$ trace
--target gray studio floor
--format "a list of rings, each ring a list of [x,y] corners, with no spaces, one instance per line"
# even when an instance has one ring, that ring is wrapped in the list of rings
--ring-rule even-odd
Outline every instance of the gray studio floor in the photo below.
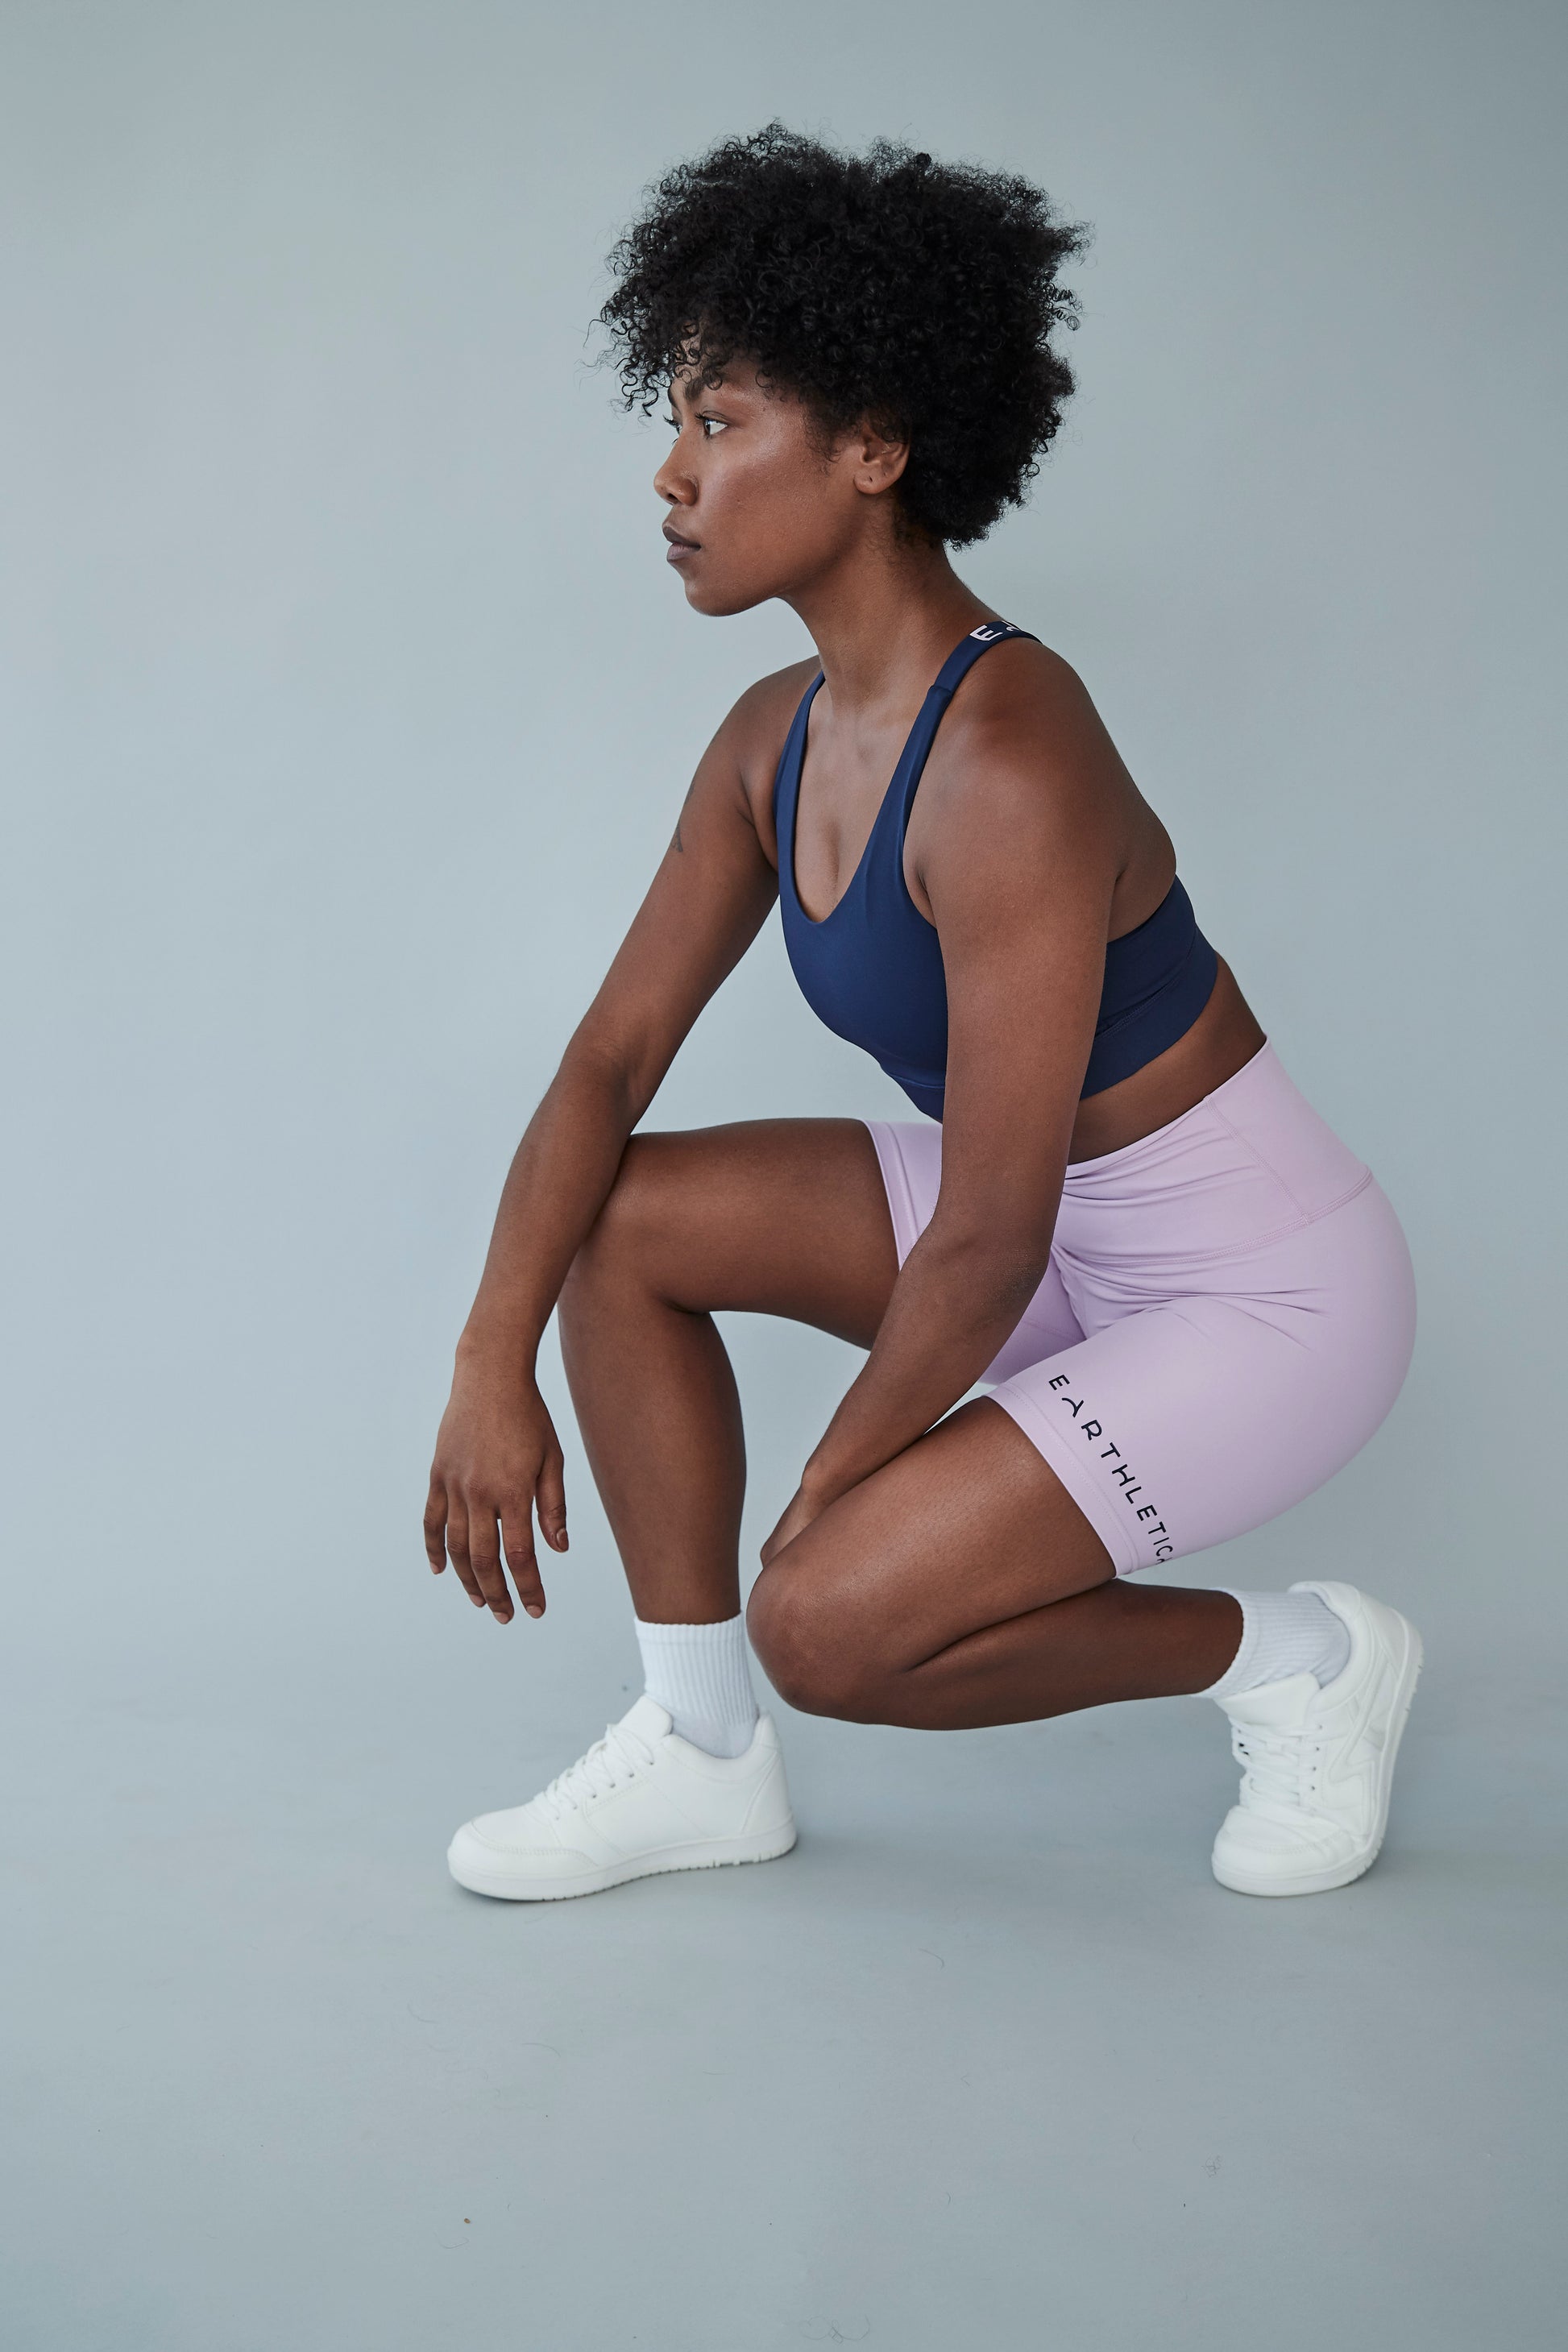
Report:
[[[1436,1660],[1412,1722],[1392,1843],[1369,1880],[1335,1896],[1271,1905],[1223,1895],[1206,1875],[1206,1842],[1233,1783],[1218,1712],[1189,1701],[944,1739],[788,1721],[801,1844],[778,1864],[658,1881],[548,1908],[487,1905],[446,1880],[441,1850],[461,1811],[526,1794],[584,1727],[576,1686],[522,1736],[462,1704],[460,1680],[316,1675],[279,1707],[34,1701],[11,1711],[7,2034],[15,2038],[7,2212],[11,2352],[762,2352],[810,2343],[1103,2352],[1561,2346],[1563,1877],[1553,1685],[1459,1677]]]

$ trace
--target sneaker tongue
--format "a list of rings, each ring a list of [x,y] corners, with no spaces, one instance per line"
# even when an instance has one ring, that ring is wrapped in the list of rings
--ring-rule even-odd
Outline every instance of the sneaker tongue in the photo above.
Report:
[[[645,1691],[619,1721],[621,1726],[649,1742],[659,1740],[670,1732],[672,1719],[668,1710]]]
[[[1268,1683],[1219,1702],[1233,1722],[1269,1729],[1299,1730],[1321,1694],[1316,1677],[1309,1671]]]

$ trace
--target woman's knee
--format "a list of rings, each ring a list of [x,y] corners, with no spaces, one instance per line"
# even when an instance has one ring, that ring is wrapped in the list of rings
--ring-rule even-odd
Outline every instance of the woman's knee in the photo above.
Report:
[[[779,1696],[801,1712],[868,1723],[884,1719],[879,1696],[886,1683],[886,1669],[868,1656],[844,1608],[836,1606],[831,1591],[807,1570],[780,1563],[764,1570],[752,1589],[747,1610],[747,1627],[752,1647]]]

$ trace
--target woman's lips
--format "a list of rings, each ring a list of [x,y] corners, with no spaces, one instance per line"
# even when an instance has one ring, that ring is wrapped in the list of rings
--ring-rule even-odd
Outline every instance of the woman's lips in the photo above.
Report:
[[[700,543],[666,530],[664,533],[668,542],[667,552],[667,562],[679,564],[691,555],[700,551]]]

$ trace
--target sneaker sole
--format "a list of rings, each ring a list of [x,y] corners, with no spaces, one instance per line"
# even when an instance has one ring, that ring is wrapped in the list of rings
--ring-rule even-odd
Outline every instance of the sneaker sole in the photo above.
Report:
[[[763,1839],[721,1840],[658,1850],[567,1879],[549,1878],[528,1879],[501,1871],[459,1870],[448,1852],[448,1867],[454,1879],[468,1891],[494,1898],[517,1901],[552,1901],[597,1893],[644,1876],[766,1861],[782,1857],[796,1844],[797,1832],[794,1821]]]
[[[1385,1838],[1394,1765],[1425,1658],[1422,1638],[1409,1622],[1401,1617],[1409,1642],[1382,1757],[1376,1826],[1373,1841],[1364,1851],[1329,1869],[1288,1879],[1251,1877],[1244,1873],[1224,1874],[1216,1862],[1212,1865],[1215,1880],[1229,1890],[1249,1895],[1279,1898],[1331,1891],[1360,1879],[1376,1862]]]

